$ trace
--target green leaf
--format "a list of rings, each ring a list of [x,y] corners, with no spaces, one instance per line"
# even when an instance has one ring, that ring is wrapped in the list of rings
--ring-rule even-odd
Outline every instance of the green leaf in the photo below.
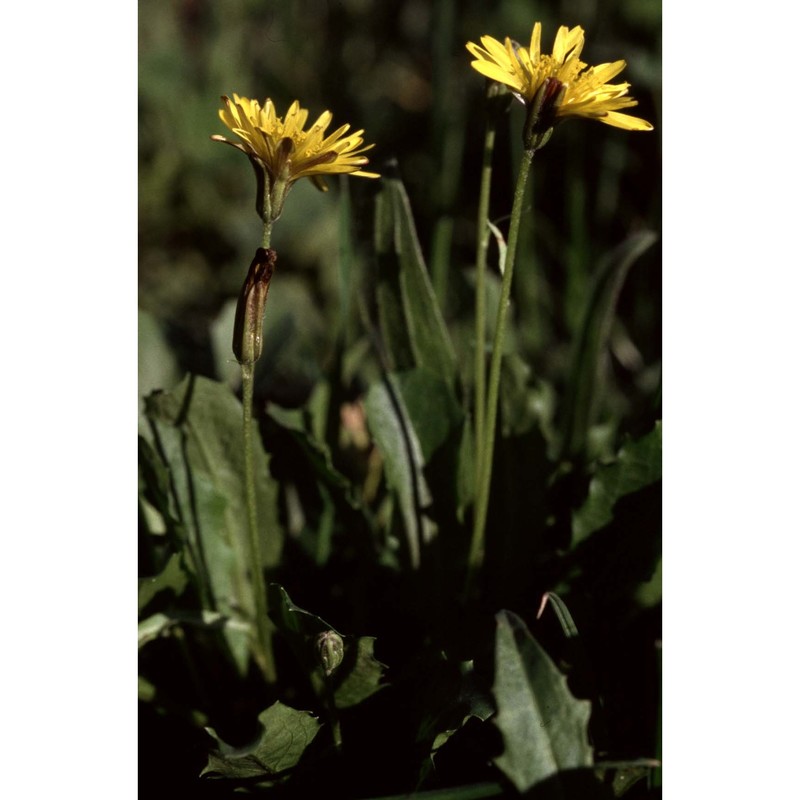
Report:
[[[426,712],[417,734],[417,744],[429,750],[431,756],[422,763],[418,786],[422,784],[434,768],[434,758],[442,747],[471,719],[485,721],[494,714],[495,709],[491,699],[479,680],[475,678],[473,661],[453,662],[441,654],[439,660],[425,666],[426,684],[419,697],[419,702]]]
[[[320,617],[295,605],[284,588],[279,584],[271,583],[268,588],[268,592],[270,615],[273,621],[281,632],[289,637],[292,644],[302,643],[303,647],[300,651],[306,663],[316,662],[310,650],[305,649],[308,640],[314,638],[319,634],[330,631],[340,633]],[[305,660],[311,655],[310,661]]]
[[[503,735],[505,750],[494,762],[519,791],[523,792],[565,770],[591,767],[592,751],[588,741],[589,701],[575,699],[568,689],[566,679],[558,670],[542,647],[535,641],[522,620],[511,612],[502,611],[497,616],[494,695],[498,711],[493,721]]]
[[[395,373],[391,376],[402,396],[403,404],[418,440],[423,461],[427,464],[435,452],[464,420],[464,415],[451,390],[446,383],[426,369],[416,369],[405,372]]]
[[[138,646],[139,648],[165,634],[165,633],[174,622],[170,617],[163,613],[157,613],[138,623]]]
[[[637,589],[635,595],[636,601],[641,608],[648,608],[656,606],[662,600],[662,561],[660,557],[651,578],[641,584]]]
[[[455,355],[431,282],[418,239],[408,198],[401,181],[395,177],[385,177],[377,199],[375,240],[379,271],[377,293],[380,323],[385,342],[394,361],[393,368],[400,370],[414,366],[425,367],[451,387],[455,385],[457,366]]]
[[[474,471],[471,426],[450,387],[426,369],[419,368],[405,372],[392,374],[392,378],[400,392],[402,402],[419,444],[428,486],[435,500],[442,506],[455,509],[456,515],[461,520],[474,495]]]
[[[562,453],[566,456],[576,456],[585,450],[598,390],[602,361],[609,340],[618,298],[628,272],[633,263],[657,241],[657,235],[651,231],[641,231],[631,235],[619,246],[608,255],[600,265],[588,296],[582,320],[574,347],[563,420]]]
[[[333,464],[331,453],[327,445],[316,438],[313,433],[305,429],[303,422],[303,411],[286,409],[271,404],[266,414],[296,442],[308,462],[308,466],[316,477],[337,495],[343,499],[354,509],[359,509],[361,505],[353,490],[352,484]]]
[[[337,710],[354,707],[386,686],[382,682],[385,666],[373,657],[375,637],[356,637],[343,635],[321,618],[295,605],[283,587],[273,583],[268,588],[270,616],[278,629],[286,636],[295,654],[318,694],[332,699]],[[325,674],[317,651],[319,636],[331,632],[343,639],[343,657],[341,662],[329,676]]]
[[[195,474],[202,474],[226,504],[223,514],[228,539],[234,543],[245,540],[247,523],[244,480],[244,458],[241,427],[242,413],[241,404],[224,385],[202,377],[188,375],[173,393],[151,395],[147,400],[147,411],[171,468],[174,486],[179,497],[184,525],[188,520],[203,533],[203,518],[192,520],[194,508],[190,496],[190,481]],[[256,434],[254,444],[258,517],[264,534],[261,550],[264,568],[274,567],[279,563],[283,539],[276,512],[277,488],[269,476],[268,458]]]
[[[614,517],[613,509],[619,499],[657,482],[662,477],[662,426],[659,420],[652,431],[638,440],[626,442],[620,450],[614,463],[599,467],[589,486],[588,497],[580,509],[574,513],[572,522],[573,544],[578,544],[588,538],[590,534],[606,526]]]
[[[385,462],[387,479],[398,498],[405,528],[409,563],[413,569],[419,568],[422,543],[432,542],[435,532],[435,525],[424,513],[424,509],[430,505],[432,497],[423,472],[424,458],[421,445],[411,420],[396,378],[390,375],[381,383],[372,385],[365,399],[365,407],[370,429]]]
[[[156,695],[156,687],[151,682],[139,675],[138,678],[138,699],[143,702],[152,702]]]
[[[345,656],[342,664],[332,676],[334,686],[333,693],[335,705],[338,709],[352,708],[385,687],[382,682],[385,666],[374,657],[375,637],[344,637]]]
[[[532,370],[525,360],[516,353],[508,353],[503,359],[501,370],[500,402],[502,431],[504,437],[520,436],[529,433],[535,429],[552,438],[550,430],[552,413],[552,409],[555,403],[555,393],[552,387],[543,381],[533,379]]]
[[[198,613],[194,612],[155,613],[140,622],[138,628],[138,647],[142,648],[146,644],[160,637],[169,635],[172,629],[178,626],[190,626],[221,630],[230,632],[238,637],[244,637],[248,629],[245,623],[225,617],[217,612],[209,611],[202,611]]]
[[[146,399],[146,412],[152,426],[154,446],[169,467],[171,488],[184,537],[187,565],[196,578],[204,607],[235,619],[252,619],[254,604],[250,572],[242,438],[242,411],[240,403],[224,385],[190,374],[172,393],[156,393]],[[269,475],[268,460],[257,433],[254,437],[254,454],[258,516],[262,537],[261,546],[262,568],[271,568],[279,562],[284,537],[277,517],[277,488]],[[246,668],[247,652],[242,637],[225,634],[241,671]]]
[[[627,765],[619,765],[614,768],[613,775],[612,789],[615,797],[622,797],[640,781],[652,774],[653,770],[658,767],[658,761],[646,761],[638,762],[631,762]],[[598,767],[604,766],[598,763]]]
[[[139,496],[144,500],[143,507],[151,518],[155,510],[155,517],[160,519],[158,523],[159,527],[166,528],[166,532],[180,538],[182,531],[182,527],[178,518],[179,512],[171,493],[169,469],[150,443],[142,436],[138,436]]]
[[[188,577],[184,569],[180,554],[173,553],[162,571],[156,576],[139,579],[138,598],[138,604],[140,613],[159,592],[170,590],[177,596],[181,594],[188,584]]]
[[[212,728],[205,728],[216,741],[218,747],[209,755],[208,762],[201,775],[218,775],[226,778],[243,779],[263,778],[268,779],[277,779],[297,765],[306,749],[311,743],[320,729],[320,723],[311,713],[293,709],[277,701],[258,716],[263,729],[258,739],[251,745],[241,748],[234,748],[220,739]]]

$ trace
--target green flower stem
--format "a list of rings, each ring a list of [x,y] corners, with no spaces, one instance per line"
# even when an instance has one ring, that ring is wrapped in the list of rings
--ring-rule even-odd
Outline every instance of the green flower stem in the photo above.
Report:
[[[494,336],[490,369],[486,410],[484,442],[481,458],[481,470],[477,487],[472,538],[469,556],[465,593],[468,598],[483,560],[485,531],[491,483],[494,441],[499,395],[500,372],[504,343],[507,311],[509,305],[522,208],[527,180],[535,151],[531,148],[524,151],[517,180],[510,221],[506,259],[502,280],[501,293]]]
[[[246,501],[248,522],[248,533],[250,570],[255,609],[255,636],[253,654],[266,680],[271,683],[277,679],[271,648],[271,633],[268,614],[266,587],[263,575],[257,509],[253,452],[253,419],[252,414],[254,390],[254,364],[241,363],[243,395],[243,433]]]
[[[253,447],[253,410],[255,361],[241,363],[243,401],[243,435],[245,482],[245,492],[248,522],[248,534],[250,570],[254,600],[255,624],[253,654],[267,682],[276,682],[276,673],[271,645],[271,633],[268,612],[266,587],[263,574],[258,519]],[[264,248],[269,248],[271,238],[272,222],[266,209],[263,210],[264,227],[262,241]]]
[[[492,159],[496,128],[496,115],[490,112],[487,116],[484,144],[477,222],[477,236],[475,302],[475,352],[474,375],[474,431],[475,453],[475,488],[479,487],[482,472],[485,418],[485,397],[486,389],[485,366],[485,335],[486,327],[485,290],[487,255],[490,238],[490,232],[488,215],[492,172]]]

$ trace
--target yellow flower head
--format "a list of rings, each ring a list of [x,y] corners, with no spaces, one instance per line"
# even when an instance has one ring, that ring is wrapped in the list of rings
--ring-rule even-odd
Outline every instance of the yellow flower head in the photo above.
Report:
[[[308,130],[304,130],[309,112],[294,101],[283,118],[277,116],[273,102],[268,97],[263,107],[258,101],[239,96],[234,93],[233,100],[222,96],[225,107],[219,111],[219,118],[242,142],[233,142],[217,134],[210,138],[233,146],[248,155],[257,173],[264,173],[268,184],[266,188],[272,200],[272,218],[276,219],[282,207],[285,194],[294,182],[308,176],[320,190],[327,191],[323,176],[344,173],[367,178],[379,178],[378,174],[360,170],[369,161],[363,154],[375,145],[363,145],[363,129],[349,134],[350,125],[343,125],[328,136],[324,135],[332,120],[332,112],[324,111]]]
[[[637,105],[637,101],[627,95],[629,83],[611,84],[607,83],[625,68],[626,62],[622,60],[591,67],[579,59],[584,45],[584,31],[580,26],[570,29],[562,25],[557,33],[551,55],[541,53],[541,22],[535,22],[529,48],[521,47],[506,37],[504,44],[489,36],[481,37],[481,45],[470,42],[465,46],[475,58],[471,65],[477,72],[510,88],[516,97],[530,108],[536,105],[537,121],[540,131],[570,117],[588,117],[622,129],[641,131],[652,130],[653,126],[644,120],[618,111]]]

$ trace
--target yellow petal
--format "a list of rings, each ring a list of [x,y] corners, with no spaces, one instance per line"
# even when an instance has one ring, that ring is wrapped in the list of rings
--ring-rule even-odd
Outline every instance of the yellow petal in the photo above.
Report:
[[[586,36],[581,27],[560,26],[557,31],[551,55],[541,53],[541,22],[535,22],[531,33],[530,46],[526,48],[513,44],[510,38],[506,37],[503,45],[491,36],[481,36],[482,47],[470,42],[465,46],[476,59],[471,65],[477,72],[492,80],[509,86],[520,101],[529,105],[546,79],[555,78],[562,84],[560,92],[553,100],[555,114],[558,118],[581,117],[599,120],[607,124],[629,130],[652,130],[652,125],[644,120],[618,112],[638,104],[628,95],[629,83],[612,84],[608,82],[625,69],[626,61],[620,60],[591,67],[580,59]]]
[[[570,30],[565,26],[560,26],[557,32],[554,43],[552,55],[554,60],[555,60],[559,63],[563,63],[567,52],[566,47],[567,37]]]
[[[636,131],[648,131],[653,130],[653,125],[645,120],[628,115],[611,111],[598,120],[609,125],[627,130]]]
[[[530,57],[533,62],[538,62],[541,54],[541,22],[537,21],[534,25],[532,32],[529,51]]]
[[[605,84],[621,72],[622,72],[626,65],[625,60],[620,60],[615,62],[603,64],[594,67],[592,73],[594,81],[598,84]],[[627,83],[624,88],[628,88]]]
[[[582,51],[584,44],[584,30],[579,26],[577,26],[568,32],[565,43],[566,53],[568,57],[579,57]]]
[[[484,61],[474,61],[470,64],[475,70],[486,77],[504,84],[521,91],[523,87],[516,78],[495,64]]]
[[[507,57],[506,52],[506,47],[494,38],[487,36],[483,36],[481,41],[486,51],[493,60],[500,64],[504,63]]]

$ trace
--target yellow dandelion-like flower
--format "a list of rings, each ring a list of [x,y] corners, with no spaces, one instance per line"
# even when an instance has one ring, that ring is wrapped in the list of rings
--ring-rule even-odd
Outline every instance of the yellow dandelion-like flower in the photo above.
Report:
[[[531,109],[535,109],[535,117],[527,127],[540,133],[552,128],[556,123],[572,117],[592,118],[609,125],[632,131],[652,130],[654,126],[644,120],[619,111],[637,105],[637,101],[628,95],[629,83],[609,84],[625,68],[626,62],[622,60],[591,67],[579,59],[584,43],[584,31],[580,26],[570,29],[562,25],[556,35],[552,54],[541,54],[541,22],[535,22],[529,47],[525,48],[506,38],[504,44],[489,36],[481,36],[481,45],[470,42],[465,46],[476,59],[470,65],[479,73],[510,88],[514,95]]]
[[[276,220],[282,208],[285,195],[293,183],[301,178],[308,177],[320,190],[327,191],[323,176],[335,174],[350,174],[361,177],[378,178],[378,174],[361,170],[369,161],[363,154],[375,145],[364,145],[362,129],[348,134],[351,125],[343,125],[327,136],[325,134],[332,120],[332,112],[325,110],[308,130],[304,130],[309,112],[294,101],[283,118],[278,116],[273,102],[267,97],[263,108],[259,102],[233,93],[233,100],[223,96],[224,108],[219,111],[219,118],[242,142],[233,142],[218,134],[210,137],[237,148],[249,157],[259,177],[263,175],[271,205],[271,218]]]

